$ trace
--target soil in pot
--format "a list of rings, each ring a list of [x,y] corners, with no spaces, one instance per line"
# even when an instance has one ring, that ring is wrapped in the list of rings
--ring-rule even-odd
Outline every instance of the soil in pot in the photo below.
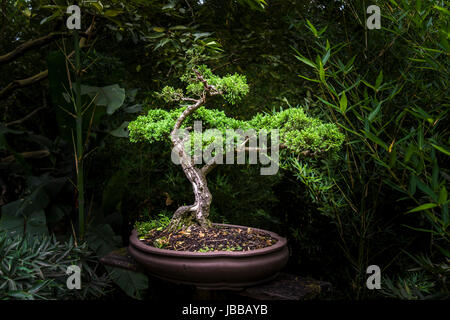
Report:
[[[275,244],[278,241],[269,234],[262,231],[250,228],[218,225],[207,228],[193,225],[184,230],[182,229],[171,232],[164,230],[150,230],[146,235],[139,235],[140,240],[146,244],[154,247],[169,250],[179,251],[200,252],[237,251],[247,251],[264,248]]]

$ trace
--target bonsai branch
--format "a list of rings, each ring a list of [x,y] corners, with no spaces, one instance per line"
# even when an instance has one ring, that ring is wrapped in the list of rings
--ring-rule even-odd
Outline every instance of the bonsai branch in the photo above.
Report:
[[[203,83],[205,90],[212,95],[218,94],[222,94],[223,93],[212,85],[208,84],[207,80],[202,76],[198,70],[194,69],[193,68],[194,73],[195,73],[198,80]]]
[[[205,176],[214,168],[217,166],[217,163],[215,158],[213,158],[201,168],[201,173]]]

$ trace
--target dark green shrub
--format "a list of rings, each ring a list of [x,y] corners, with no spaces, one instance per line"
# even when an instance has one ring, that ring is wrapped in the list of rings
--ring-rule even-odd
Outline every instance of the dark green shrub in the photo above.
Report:
[[[10,237],[5,233],[0,236],[0,299],[6,300],[17,299],[33,300],[38,299],[87,299],[98,298],[106,294],[111,281],[104,274],[99,276],[97,271],[99,263],[85,243],[76,245],[72,239],[64,243],[57,241],[55,237],[41,236]],[[69,265],[78,265],[81,269],[81,289],[68,289],[66,284],[68,276],[66,272]]]

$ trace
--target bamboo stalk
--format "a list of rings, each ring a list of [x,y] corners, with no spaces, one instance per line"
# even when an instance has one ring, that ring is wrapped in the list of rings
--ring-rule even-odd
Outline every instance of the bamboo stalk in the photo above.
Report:
[[[83,239],[85,232],[85,226],[84,207],[85,203],[84,194],[84,179],[83,156],[83,148],[82,125],[81,89],[81,69],[80,56],[79,35],[77,30],[74,30],[74,41],[75,63],[75,85],[74,90],[76,118],[76,143],[77,165],[77,172],[78,206],[79,239]]]

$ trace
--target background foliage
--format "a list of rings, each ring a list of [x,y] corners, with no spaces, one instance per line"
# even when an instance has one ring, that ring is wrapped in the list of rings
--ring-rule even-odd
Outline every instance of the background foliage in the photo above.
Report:
[[[307,161],[289,157],[283,165],[295,170],[283,170],[278,176],[260,176],[258,166],[222,166],[210,174],[209,184],[213,197],[211,220],[267,228],[288,237],[292,254],[288,267],[289,272],[332,282],[335,288],[333,298],[358,298],[385,297],[405,299],[448,298],[449,260],[449,218],[448,205],[450,140],[448,127],[449,47],[449,10],[446,1],[391,0],[367,2],[363,0],[307,1],[256,0],[154,1],[131,0],[127,1],[94,1],[82,4],[82,32],[93,26],[81,53],[83,106],[89,107],[83,115],[83,127],[87,244],[98,256],[125,245],[134,221],[147,221],[163,213],[170,214],[181,204],[191,202],[192,192],[180,168],[170,162],[170,151],[161,144],[129,144],[127,123],[157,107],[171,109],[155,94],[166,86],[181,87],[180,78],[187,68],[204,62],[219,76],[237,73],[245,75],[250,86],[248,95],[237,104],[213,103],[207,107],[221,110],[239,120],[249,120],[257,113],[279,111],[301,106],[309,115],[336,124],[345,135],[344,148],[334,156]],[[0,225],[4,233],[27,236],[54,234],[63,244],[69,234],[78,239],[76,176],[72,135],[75,125],[67,68],[73,77],[73,38],[65,27],[65,8],[69,2],[62,0],[1,1],[0,33],[0,168],[1,210]],[[140,298],[147,281],[134,274],[117,275],[111,279],[132,297]],[[7,61],[2,56],[22,44],[55,32],[64,33]],[[366,267],[377,263],[382,269],[382,291],[374,292],[366,289]],[[365,23],[368,4],[379,4],[382,13],[381,30],[368,30]],[[30,297],[41,280],[32,277],[19,298]],[[11,297],[15,290],[2,288],[1,297]],[[39,77],[26,86],[16,80]],[[113,272],[101,269],[97,274]]]

